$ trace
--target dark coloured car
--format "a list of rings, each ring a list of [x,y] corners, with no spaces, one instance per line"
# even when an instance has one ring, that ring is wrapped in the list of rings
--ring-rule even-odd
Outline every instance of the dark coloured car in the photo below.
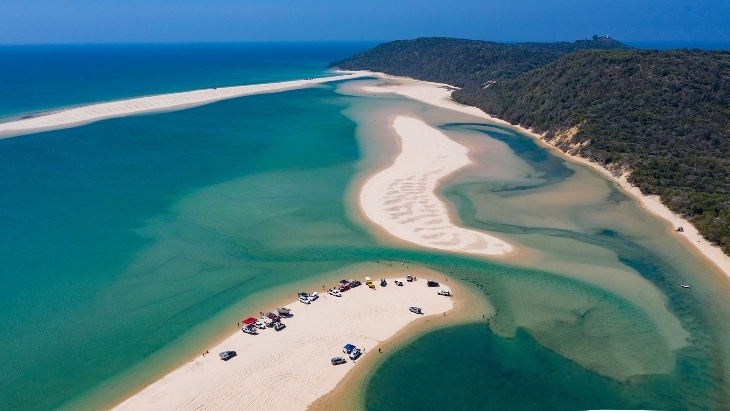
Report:
[[[236,351],[224,351],[219,354],[219,355],[222,360],[227,361],[237,355]]]

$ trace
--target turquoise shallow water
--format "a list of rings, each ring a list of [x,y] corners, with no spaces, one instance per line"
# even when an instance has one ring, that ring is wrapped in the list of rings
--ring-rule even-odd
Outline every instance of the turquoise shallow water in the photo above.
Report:
[[[3,162],[2,199],[3,298],[2,359],[11,366],[4,376],[0,396],[21,409],[45,409],[148,356],[180,334],[249,294],[341,265],[326,258],[317,260],[313,267],[273,268],[274,262],[288,263],[287,258],[276,258],[279,237],[293,234],[300,218],[307,219],[306,206],[321,220],[326,213],[342,215],[341,189],[346,186],[349,166],[358,156],[352,140],[353,124],[337,112],[345,106],[323,88],[229,101],[180,112],[107,121],[83,127],[0,141],[0,148],[10,161]],[[184,201],[200,189],[227,182],[230,186],[216,196]],[[216,203],[232,190],[242,202],[233,206],[254,214],[237,219],[229,203]],[[50,395],[28,399],[21,388],[32,382]],[[228,222],[219,230],[240,230],[228,236],[211,228],[222,220]],[[298,255],[306,245],[304,241],[295,248]],[[236,179],[246,176],[247,180],[236,184]],[[279,118],[276,109],[288,114]]]
[[[230,100],[178,112],[113,119],[81,127],[0,140],[0,273],[3,283],[0,294],[0,363],[7,365],[0,375],[0,409],[93,409],[114,401],[207,346],[210,336],[228,332],[242,310],[257,309],[252,295],[371,260],[410,261],[439,270],[482,292],[497,312],[486,322],[432,332],[388,357],[364,388],[367,409],[571,409],[598,408],[723,409],[728,403],[728,376],[727,285],[665,233],[663,225],[641,213],[633,202],[599,177],[565,163],[524,136],[396,97],[365,98],[338,93],[336,84],[316,88]],[[378,239],[348,214],[346,197],[353,178],[368,161],[363,143],[392,110],[418,115],[457,138],[487,143],[505,164],[502,171],[472,169],[448,184],[442,191],[465,225],[496,232],[540,255],[532,260],[501,262],[409,249]],[[268,78],[295,75],[288,63]],[[692,282],[693,293],[678,290],[677,282]],[[319,69],[309,66],[298,75],[307,76]],[[486,151],[479,160],[495,162]]]
[[[472,176],[444,188],[443,192],[455,205],[464,224],[498,233],[553,255],[535,264],[539,270],[473,262],[440,268],[480,289],[496,307],[496,315],[485,324],[465,325],[431,333],[392,353],[374,372],[364,391],[367,410],[466,409],[574,410],[587,409],[726,409],[728,405],[727,363],[726,282],[719,274],[700,262],[667,235],[662,223],[643,214],[632,200],[590,172],[584,176],[527,137],[502,127],[463,123],[442,123],[442,130],[471,130],[501,142],[533,169],[532,176],[516,180],[506,177],[482,182]],[[616,283],[609,277],[594,278],[590,273],[614,265],[635,272],[662,292],[664,305],[686,330],[689,344],[678,350],[669,347],[660,326],[631,294],[631,284]],[[567,181],[577,182],[585,192],[605,184],[596,202],[586,202],[581,194],[564,189]],[[534,213],[565,217],[556,221],[533,220],[513,207],[515,198]],[[703,288],[691,293],[677,286],[683,281]],[[569,273],[578,265],[582,282]],[[596,253],[595,248],[611,253]]]

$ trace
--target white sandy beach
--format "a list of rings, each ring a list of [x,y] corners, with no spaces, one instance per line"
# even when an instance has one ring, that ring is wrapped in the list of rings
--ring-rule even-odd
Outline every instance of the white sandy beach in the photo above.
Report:
[[[145,113],[178,110],[211,103],[218,101],[250,95],[279,92],[306,87],[323,83],[365,76],[371,74],[363,72],[358,72],[334,76],[312,79],[206,89],[175,93],[157,95],[100,103],[73,108],[49,114],[4,123],[0,123],[0,138],[4,138],[42,131],[66,128],[82,125],[105,119]]]
[[[272,329],[263,330],[257,335],[248,335],[239,331],[218,345],[209,349],[210,354],[198,357],[159,380],[117,406],[114,410],[305,410],[313,401],[331,391],[352,370],[357,367],[357,360],[334,366],[330,363],[331,357],[344,356],[342,347],[349,342],[365,350],[364,356],[379,355],[377,345],[418,319],[433,315],[441,316],[453,308],[451,298],[437,295],[437,290],[449,287],[428,288],[424,279],[415,271],[410,273],[420,278],[410,283],[403,278],[404,286],[396,287],[391,278],[387,287],[380,287],[378,279],[374,279],[377,288],[372,290],[363,285],[343,293],[342,298],[324,294],[310,305],[295,302],[288,305],[294,316],[283,320],[286,328],[278,332]],[[219,360],[218,352],[234,349],[238,355],[228,361]],[[409,305],[423,308],[424,315],[417,315],[408,310]],[[241,319],[251,316],[259,317],[258,313],[241,313]]]
[[[627,181],[626,176],[617,177],[599,164],[590,161],[584,158],[566,153],[556,148],[545,141],[543,135],[536,134],[532,131],[496,118],[475,107],[468,106],[457,103],[451,98],[451,94],[455,87],[444,84],[421,81],[379,73],[368,73],[394,82],[371,87],[363,87],[363,90],[374,93],[390,92],[417,100],[431,105],[452,110],[486,119],[496,123],[511,127],[531,136],[544,145],[553,149],[561,155],[572,160],[588,166],[617,183],[624,191],[638,200],[643,208],[668,222],[674,229],[682,227],[684,231],[674,233],[677,237],[684,239],[722,271],[730,279],[730,257],[724,254],[721,249],[703,238],[690,222],[663,205],[657,196],[649,196],[642,194],[640,190]]]
[[[445,204],[436,196],[435,191],[439,181],[458,170],[472,163],[468,155],[468,148],[450,139],[441,132],[417,118],[398,116],[392,120],[392,126],[400,140],[401,150],[393,164],[369,178],[362,187],[360,194],[360,206],[366,217],[396,238],[421,246],[433,249],[482,255],[503,255],[513,250],[511,245],[495,237],[482,232],[457,226],[452,221]]]

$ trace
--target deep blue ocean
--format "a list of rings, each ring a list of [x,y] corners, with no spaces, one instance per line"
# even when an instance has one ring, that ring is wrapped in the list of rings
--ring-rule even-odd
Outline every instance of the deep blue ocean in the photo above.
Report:
[[[83,45],[0,46],[0,118],[96,102],[139,96],[222,86],[253,84],[322,76],[326,73],[323,69],[329,62],[344,58],[373,46],[373,42],[351,43],[225,43],[203,44]]]

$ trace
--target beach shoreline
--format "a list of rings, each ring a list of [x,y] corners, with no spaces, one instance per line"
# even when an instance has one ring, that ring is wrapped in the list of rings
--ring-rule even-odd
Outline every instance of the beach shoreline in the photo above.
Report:
[[[721,249],[703,238],[692,224],[681,216],[673,212],[663,205],[657,196],[644,195],[639,189],[627,181],[626,175],[616,176],[601,165],[584,158],[563,151],[546,141],[543,135],[538,134],[533,131],[490,115],[475,107],[465,105],[455,102],[451,97],[451,93],[456,87],[442,83],[436,83],[389,75],[384,73],[365,71],[357,72],[401,83],[386,85],[379,91],[391,92],[435,106],[479,117],[513,129],[531,137],[542,146],[550,149],[564,158],[589,167],[600,174],[612,181],[625,193],[638,201],[642,208],[665,221],[668,232],[670,232],[691,250],[696,252],[725,274],[726,280],[730,280],[730,257],[724,254]],[[682,232],[676,230],[680,227],[684,228]]]
[[[552,149],[564,158],[569,159],[590,167],[616,183],[622,190],[639,201],[643,208],[669,222],[667,230],[671,231],[681,225],[684,229],[683,233],[674,232],[676,236],[683,239],[685,244],[689,243],[705,257],[718,267],[730,278],[730,261],[718,248],[711,245],[701,238],[697,239],[699,235],[690,223],[675,215],[658,201],[640,193],[636,187],[632,187],[624,177],[617,178],[604,168],[583,158],[566,153],[545,141],[541,136],[519,126],[513,125],[493,117],[474,107],[465,106],[455,102],[450,97],[453,87],[445,84],[432,83],[369,72],[355,72],[353,77],[340,77],[328,81],[333,81],[363,77],[378,77],[397,82],[402,84],[387,84],[376,90],[381,93],[384,89],[430,105],[455,111],[487,120],[491,122],[509,127],[530,136],[539,142],[544,147]],[[317,385],[316,397],[309,399],[307,404],[287,404],[285,408],[278,409],[308,409],[314,411],[332,409],[332,404],[340,404],[356,390],[363,390],[364,382],[385,356],[366,356],[358,363],[358,367],[352,369],[336,380],[328,380],[326,384]],[[377,345],[369,344],[365,346],[369,350],[373,350],[379,347],[385,347],[390,352],[435,328],[458,324],[459,322],[479,321],[480,319],[473,316],[466,316],[459,314],[469,310],[458,309],[461,296],[467,294],[459,290],[458,297],[453,300],[455,306],[444,312],[449,314],[442,318],[430,317],[426,318],[422,321],[408,322],[400,328],[395,330],[386,338],[378,340]],[[369,229],[386,234],[388,230],[371,222],[366,216],[357,198],[367,183],[383,169],[372,166],[365,170],[352,181],[352,189],[348,189],[348,203],[351,195],[354,201],[349,205],[352,214],[359,214],[358,218]],[[113,409],[122,409],[155,408],[151,403],[138,402],[140,398],[155,399],[156,394],[150,395],[144,394],[150,390],[154,391],[160,381],[171,379],[182,369],[196,363],[201,359],[197,356],[191,360],[188,360],[158,380],[150,384],[135,394],[129,397]],[[220,347],[226,344],[232,338],[236,336],[241,337],[241,331],[237,328],[235,333],[231,335],[225,332],[225,336],[219,336],[213,339],[215,347]],[[378,167],[392,167],[391,161],[396,162],[402,147],[398,146],[398,153],[388,159],[379,159]],[[395,237],[394,242],[405,245],[411,248],[420,248],[419,245]],[[390,126],[394,139],[409,134],[407,131],[399,133],[393,126],[392,121]],[[226,409],[216,406],[215,398],[208,398],[207,407],[211,409]],[[353,407],[357,407],[359,398],[356,394],[351,400]],[[521,253],[520,247],[516,247],[515,252],[508,255],[513,256]],[[447,213],[452,219],[455,213],[447,207]],[[439,276],[446,277],[440,273],[430,272],[434,277]],[[216,348],[209,350],[211,355],[217,355]],[[439,179],[433,191],[444,182]],[[486,255],[490,258],[501,258],[500,255]],[[376,280],[380,278],[377,273],[370,275]],[[262,334],[276,332],[272,330],[265,330]],[[720,254],[712,257],[713,249]],[[388,290],[395,288],[391,281]],[[261,409],[260,401],[254,409]],[[184,385],[177,384],[177,390],[181,389]],[[286,329],[281,332],[283,336],[290,329]],[[192,402],[188,402],[183,408],[191,406]],[[356,275],[362,276],[364,271],[359,271]],[[324,301],[324,297],[321,301],[315,302],[313,306]],[[479,300],[478,295],[470,300]],[[256,338],[244,334],[243,337]],[[386,278],[394,277],[381,274]],[[175,110],[187,108],[181,106]],[[420,270],[428,270],[419,266]],[[358,290],[366,290],[363,286]],[[295,301],[294,305],[302,305]],[[181,396],[188,395],[184,391]],[[297,321],[296,316],[291,322]],[[247,409],[237,407],[235,409]],[[392,269],[397,270],[398,266]],[[344,299],[349,295],[345,294]],[[218,363],[225,363],[219,360]],[[397,117],[393,116],[391,120]],[[75,124],[70,127],[81,124]]]
[[[75,127],[107,119],[133,115],[175,111],[212,103],[219,101],[251,95],[280,92],[308,87],[329,82],[347,80],[368,75],[364,73],[348,72],[340,75],[302,80],[297,80],[269,83],[203,89],[139,97],[91,104],[45,112],[38,115],[7,122],[0,122],[0,139],[53,130]]]
[[[432,278],[446,282],[451,289],[453,306],[446,316],[434,316],[412,323],[404,328],[387,340],[378,345],[382,350],[382,355],[367,357],[360,361],[360,367],[344,377],[333,390],[317,399],[308,407],[306,411],[324,411],[342,409],[346,409],[350,411],[366,411],[365,397],[368,379],[377,371],[379,365],[391,355],[395,354],[401,349],[424,335],[437,330],[469,323],[481,323],[486,324],[495,313],[495,309],[486,297],[477,290],[472,288],[466,283],[450,280],[448,276],[442,273],[433,272]]]
[[[236,332],[209,350],[205,356],[198,356],[140,391],[116,406],[114,410],[135,409],[285,409],[290,410],[305,409],[314,401],[331,391],[345,376],[359,372],[359,367],[351,361],[336,367],[329,364],[329,357],[342,356],[341,345],[351,342],[365,349],[363,358],[369,358],[381,344],[405,328],[416,330],[430,318],[448,314],[454,306],[450,298],[437,295],[436,289],[449,289],[448,283],[436,288],[426,286],[426,277],[437,273],[418,267],[408,267],[404,265],[387,271],[398,271],[405,286],[396,287],[391,276],[388,287],[380,287],[379,278],[375,278],[376,290],[370,290],[364,284],[337,297],[322,293],[318,300],[306,305],[290,299],[288,306],[295,316],[281,320],[288,326],[281,333],[269,328],[254,336]],[[218,351],[231,350],[238,351],[238,356],[227,362],[218,359]],[[417,305],[425,310],[423,317],[408,311],[408,305]],[[405,282],[405,273],[414,274],[419,280],[412,282]]]

